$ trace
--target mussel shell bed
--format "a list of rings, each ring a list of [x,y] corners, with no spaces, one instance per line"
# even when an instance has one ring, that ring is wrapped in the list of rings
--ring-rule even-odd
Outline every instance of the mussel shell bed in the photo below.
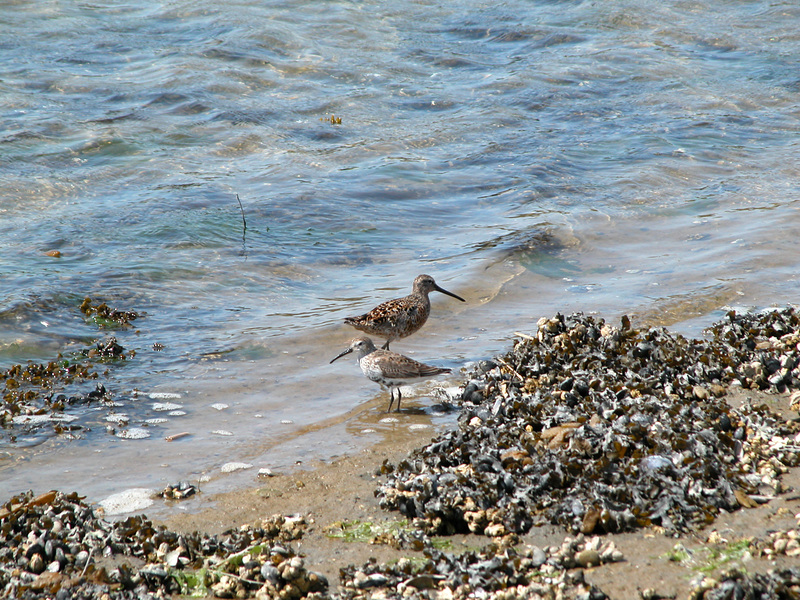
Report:
[[[784,420],[764,406],[731,407],[722,396],[731,384],[757,389],[785,390],[800,385],[798,350],[800,319],[793,309],[743,316],[730,313],[724,322],[712,326],[708,340],[690,340],[662,329],[633,330],[625,318],[620,328],[581,314],[540,321],[538,335],[524,338],[489,371],[475,373],[465,392],[458,428],[444,434],[397,465],[384,465],[389,480],[376,491],[382,506],[425,521],[433,532],[523,533],[539,522],[559,523],[572,532],[595,533],[616,532],[657,525],[668,531],[685,532],[710,523],[720,510],[733,511],[768,485],[778,486],[779,472],[800,462],[798,424]]]
[[[276,596],[287,586],[303,587],[307,593],[323,593],[329,585],[323,576],[306,570],[302,560],[287,542],[301,537],[306,525],[305,518],[275,515],[254,526],[246,526],[217,535],[176,533],[154,524],[142,514],[113,523],[104,519],[76,493],[66,494],[54,491],[35,497],[30,492],[10,499],[0,509],[0,598],[108,598],[121,599],[162,598],[185,592],[175,569],[200,573],[210,593],[222,597],[252,597],[259,589]],[[229,560],[246,549],[243,560]]]

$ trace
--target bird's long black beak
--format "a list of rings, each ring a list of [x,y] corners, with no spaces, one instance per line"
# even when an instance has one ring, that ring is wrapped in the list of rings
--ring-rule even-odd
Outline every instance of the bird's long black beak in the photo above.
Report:
[[[459,300],[463,302],[465,302],[465,300],[459,296],[453,293],[442,288],[436,284],[434,284],[434,288],[435,290],[452,297]]]
[[[350,346],[334,358],[331,360],[329,364],[331,364],[335,361],[344,356],[347,354],[351,353],[353,350]]]

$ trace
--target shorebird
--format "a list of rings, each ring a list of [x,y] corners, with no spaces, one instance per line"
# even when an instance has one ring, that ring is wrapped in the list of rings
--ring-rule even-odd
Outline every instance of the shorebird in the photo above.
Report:
[[[388,351],[390,342],[411,335],[423,326],[427,320],[430,313],[430,301],[428,296],[431,291],[437,291],[450,296],[464,302],[463,298],[438,286],[432,276],[421,274],[414,279],[412,294],[382,303],[363,315],[346,318],[344,322],[363,332],[388,339],[382,348]]]
[[[411,381],[450,372],[450,368],[440,368],[425,364],[388,350],[376,348],[372,340],[365,336],[359,336],[350,341],[348,348],[332,359],[330,363],[350,353],[355,352],[362,372],[370,380],[389,388],[390,394],[390,403],[387,412],[391,412],[395,397],[394,391],[396,390],[397,402],[397,412],[400,411],[401,394],[399,386]]]

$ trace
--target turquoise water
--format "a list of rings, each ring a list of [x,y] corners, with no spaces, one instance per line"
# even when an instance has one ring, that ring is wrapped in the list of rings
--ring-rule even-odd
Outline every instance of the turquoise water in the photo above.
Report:
[[[758,307],[796,302],[797,270],[800,8],[789,2],[470,2],[239,2],[220,7],[210,2],[132,2],[125,3],[3,2],[0,21],[0,367],[79,351],[107,334],[77,310],[84,296],[142,314],[131,329],[111,331],[136,357],[112,368],[104,381],[118,406],[74,409],[82,430],[70,438],[45,428],[0,431],[0,493],[57,487],[78,489],[95,500],[126,487],[155,487],[209,474],[211,488],[252,483],[254,471],[223,478],[219,466],[233,460],[276,469],[393,439],[413,425],[446,426],[450,416],[437,414],[431,384],[415,389],[417,412],[385,422],[385,396],[349,362],[328,363],[352,334],[340,320],[409,291],[412,279],[423,271],[468,300],[464,306],[444,296],[433,297],[433,316],[422,331],[392,349],[457,369],[507,348],[514,331],[530,331],[539,317],[576,310],[674,325],[696,336],[728,306]],[[184,415],[163,416],[152,393],[173,393]],[[152,435],[144,440],[119,439],[124,429],[143,428]],[[111,432],[108,418],[122,415],[129,421]],[[170,444],[163,438],[183,431],[192,435]],[[458,385],[457,375],[439,385]]]

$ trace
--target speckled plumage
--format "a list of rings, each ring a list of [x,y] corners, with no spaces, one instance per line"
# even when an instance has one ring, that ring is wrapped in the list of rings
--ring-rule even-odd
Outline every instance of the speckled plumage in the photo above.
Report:
[[[368,334],[383,337],[387,340],[382,348],[388,350],[390,342],[411,335],[421,328],[427,320],[430,313],[430,302],[428,294],[432,291],[438,291],[464,302],[463,298],[438,286],[430,275],[420,274],[414,281],[411,295],[395,299],[380,304],[368,312],[362,315],[346,318],[344,322]]]
[[[389,388],[390,394],[390,404],[387,412],[391,411],[395,396],[394,392],[397,391],[397,413],[400,409],[401,395],[399,386],[408,382],[450,372],[451,369],[431,366],[385,349],[377,349],[371,339],[365,336],[360,336],[353,339],[345,350],[330,361],[332,363],[343,356],[350,353],[355,352],[362,371],[367,378]]]

